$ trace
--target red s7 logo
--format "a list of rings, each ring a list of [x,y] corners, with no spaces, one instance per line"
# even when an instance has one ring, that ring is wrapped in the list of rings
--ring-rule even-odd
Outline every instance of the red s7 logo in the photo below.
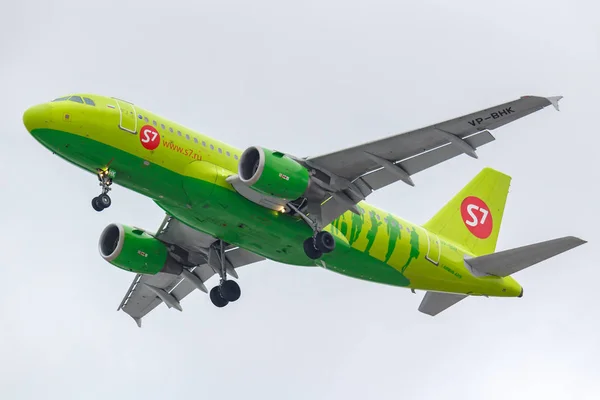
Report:
[[[484,224],[490,212],[486,209],[478,206],[474,204],[468,204],[466,208],[467,212],[472,219],[463,221],[469,226],[474,227],[480,224]],[[479,214],[481,214],[481,218],[480,220],[474,211],[479,211]]]
[[[157,130],[153,126],[149,125],[144,125],[140,130],[140,141],[143,147],[149,150],[154,150],[159,146],[160,142],[160,135]]]
[[[489,208],[484,201],[477,197],[469,196],[462,201],[461,208],[461,215],[464,223],[468,230],[475,236],[481,239],[485,239],[491,235],[493,228],[493,222],[492,215]]]

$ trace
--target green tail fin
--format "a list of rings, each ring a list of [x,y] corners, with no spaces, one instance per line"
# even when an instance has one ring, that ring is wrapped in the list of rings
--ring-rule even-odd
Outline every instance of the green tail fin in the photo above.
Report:
[[[423,226],[427,230],[440,236],[449,241],[454,243],[474,255],[479,256],[493,253],[495,250],[511,180],[509,176],[490,168],[485,168],[477,175],[449,202]]]

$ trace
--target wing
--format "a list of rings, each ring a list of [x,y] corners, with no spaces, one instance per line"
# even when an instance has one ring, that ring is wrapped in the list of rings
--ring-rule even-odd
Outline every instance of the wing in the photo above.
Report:
[[[193,229],[170,216],[166,216],[155,237],[169,245],[170,255],[183,267],[181,275],[162,273],[154,275],[147,275],[137,274],[118,308],[131,316],[141,328],[142,318],[163,302],[168,307],[182,311],[181,300],[196,289],[208,294],[208,290],[204,284],[207,280],[220,271],[221,267],[219,246],[221,242],[213,237]],[[237,278],[236,268],[263,260],[263,257],[238,247],[224,244],[224,262],[228,274]]]
[[[312,175],[328,196],[318,199],[313,199],[307,206],[308,212],[313,215],[321,227],[325,226],[340,215],[348,210],[359,213],[356,204],[374,191],[400,180],[414,187],[411,176],[423,170],[462,154],[477,158],[476,149],[494,140],[490,130],[500,127],[553,104],[558,111],[558,102],[563,96],[549,97],[524,96],[516,100],[420,129],[327,154],[298,160],[310,169]]]

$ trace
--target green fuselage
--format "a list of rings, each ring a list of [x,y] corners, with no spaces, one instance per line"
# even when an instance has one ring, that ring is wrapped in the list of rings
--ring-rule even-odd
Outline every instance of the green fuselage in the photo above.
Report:
[[[303,251],[303,241],[313,233],[301,218],[265,208],[243,197],[226,181],[227,177],[236,173],[241,150],[177,124],[132,104],[97,95],[81,95],[93,100],[94,105],[69,101],[57,101],[32,107],[24,114],[24,123],[35,139],[55,154],[92,173],[108,168],[115,173],[114,182],[151,198],[165,211],[191,227],[281,263],[303,266],[319,266],[353,277],[380,283],[418,289],[480,295],[515,297],[521,293],[521,286],[513,278],[475,277],[464,266],[463,260],[466,253],[459,245],[440,239],[423,228],[363,202],[358,205],[363,211],[361,216],[348,211],[325,228],[336,238],[336,250],[315,261],[308,258]],[[160,134],[160,145],[149,151],[141,142],[140,129],[146,125],[154,126]]]

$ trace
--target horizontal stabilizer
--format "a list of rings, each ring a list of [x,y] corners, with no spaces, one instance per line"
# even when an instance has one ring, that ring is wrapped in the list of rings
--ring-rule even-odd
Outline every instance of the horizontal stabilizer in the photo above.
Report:
[[[470,270],[476,275],[492,275],[500,277],[505,277],[569,250],[586,243],[586,241],[572,236],[568,236],[508,250],[473,258],[465,258],[465,263]]]
[[[431,292],[427,292],[424,297],[419,307],[419,311],[432,316],[436,315],[467,297],[466,295],[449,293]]]

